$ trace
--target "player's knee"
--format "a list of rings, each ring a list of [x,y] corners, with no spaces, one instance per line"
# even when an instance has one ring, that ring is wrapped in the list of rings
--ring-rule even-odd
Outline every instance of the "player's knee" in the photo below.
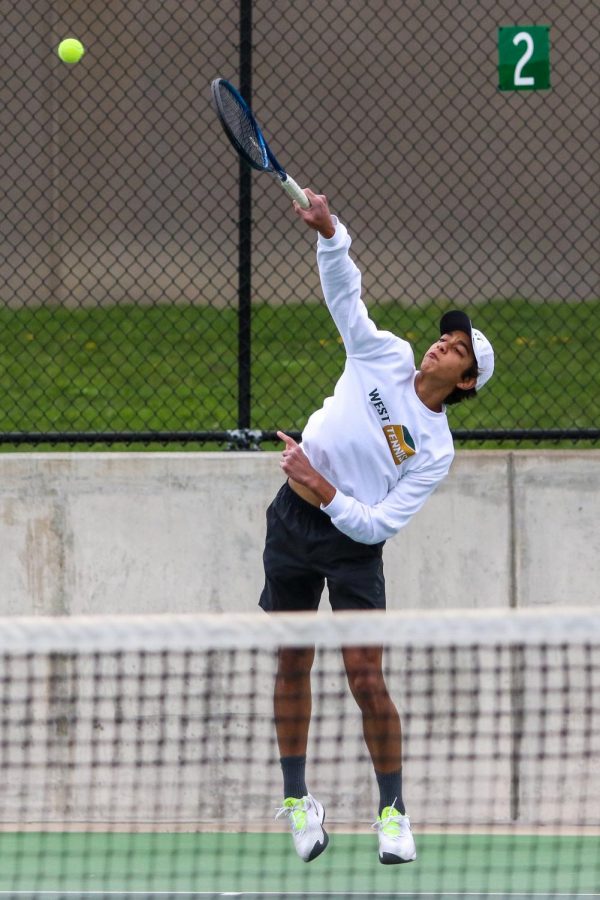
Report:
[[[314,648],[283,648],[279,650],[278,661],[278,677],[288,679],[298,678],[310,673],[314,658]]]
[[[361,710],[370,712],[375,715],[381,713],[388,701],[388,694],[381,670],[378,666],[366,664],[358,664],[347,669],[348,682],[352,693]]]

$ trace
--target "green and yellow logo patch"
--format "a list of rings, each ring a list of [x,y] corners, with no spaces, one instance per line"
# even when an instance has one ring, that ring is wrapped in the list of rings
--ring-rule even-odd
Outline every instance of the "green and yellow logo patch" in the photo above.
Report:
[[[408,458],[416,453],[414,441],[410,433],[406,427],[401,425],[386,425],[383,430],[392,456],[396,465],[399,465]]]

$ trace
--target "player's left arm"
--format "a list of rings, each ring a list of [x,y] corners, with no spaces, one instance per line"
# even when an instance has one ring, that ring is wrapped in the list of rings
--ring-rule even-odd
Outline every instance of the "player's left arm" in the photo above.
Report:
[[[387,540],[404,528],[421,508],[448,472],[449,464],[438,463],[423,470],[411,470],[401,479],[382,501],[374,505],[368,505],[338,490],[329,504],[322,504],[321,508],[331,519],[336,528],[357,542],[368,544],[375,544]]]
[[[322,510],[329,516],[336,528],[357,542],[368,544],[375,544],[389,539],[405,526],[421,508],[427,499],[447,474],[453,457],[451,453],[423,469],[409,471],[379,504],[371,505],[363,503],[337,489],[313,467],[301,447],[290,437],[279,431],[278,435],[286,444],[280,465],[286,475],[308,488],[319,498]]]

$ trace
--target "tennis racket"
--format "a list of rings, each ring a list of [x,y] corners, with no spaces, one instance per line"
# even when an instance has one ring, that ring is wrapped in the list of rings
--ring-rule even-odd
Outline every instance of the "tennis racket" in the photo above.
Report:
[[[272,172],[277,175],[282,186],[291,198],[299,204],[302,209],[310,208],[310,203],[305,193],[281,166],[270,149],[250,108],[236,88],[223,78],[217,78],[211,82],[211,89],[214,106],[228,138],[240,156],[255,170]]]

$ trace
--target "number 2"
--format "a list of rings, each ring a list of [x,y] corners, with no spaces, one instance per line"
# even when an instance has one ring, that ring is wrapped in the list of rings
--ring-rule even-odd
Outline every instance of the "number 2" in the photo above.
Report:
[[[534,79],[531,75],[526,77],[522,76],[522,70],[532,57],[534,50],[534,44],[533,39],[529,33],[525,32],[521,32],[512,39],[515,46],[524,41],[526,45],[526,49],[515,67],[514,82],[515,86],[534,86]]]

